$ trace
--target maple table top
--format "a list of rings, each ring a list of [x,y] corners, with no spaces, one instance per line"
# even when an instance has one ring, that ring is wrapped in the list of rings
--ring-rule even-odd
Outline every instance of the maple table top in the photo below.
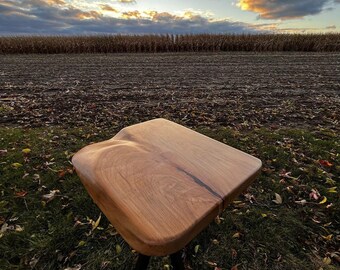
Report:
[[[173,253],[181,249],[201,231],[237,196],[256,178],[260,171],[262,164],[259,159],[170,121],[163,119],[157,119],[130,126],[121,130],[112,139],[86,146],[74,155],[72,162],[82,182],[93,199],[122,237],[137,251],[145,255],[154,256],[161,256]]]

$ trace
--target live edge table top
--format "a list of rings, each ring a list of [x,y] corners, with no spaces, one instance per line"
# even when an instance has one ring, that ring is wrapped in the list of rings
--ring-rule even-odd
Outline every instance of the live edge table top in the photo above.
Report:
[[[165,119],[156,119],[125,128],[109,140],[87,146],[75,154],[72,161],[79,176],[90,195],[112,224],[132,248],[145,255],[156,256],[161,256],[173,253],[181,249],[201,231],[237,196],[253,181],[260,171],[262,162],[257,158]]]

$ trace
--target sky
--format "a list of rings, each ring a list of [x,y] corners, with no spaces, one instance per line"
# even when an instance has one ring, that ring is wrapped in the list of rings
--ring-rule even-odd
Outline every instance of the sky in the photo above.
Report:
[[[184,34],[207,33],[231,33],[235,34],[272,32],[277,33],[317,33],[340,32],[340,0],[82,0],[0,0],[0,35],[4,36],[11,35],[80,35],[103,34]]]

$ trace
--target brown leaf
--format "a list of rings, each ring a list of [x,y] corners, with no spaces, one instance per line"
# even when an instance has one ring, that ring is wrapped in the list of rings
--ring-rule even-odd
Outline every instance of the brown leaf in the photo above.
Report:
[[[65,170],[59,170],[58,173],[59,178],[61,178],[65,176],[66,172]]]
[[[26,191],[18,191],[20,192],[16,192],[15,195],[17,197],[24,197],[29,193]]]
[[[237,232],[233,234],[232,238],[240,238],[240,235],[242,235],[238,232]]]
[[[238,270],[238,266],[241,264],[238,264],[234,266],[230,269],[233,270]]]
[[[231,255],[233,259],[236,259],[237,255],[237,251],[236,250],[232,248],[231,251]]]
[[[319,160],[319,164],[325,167],[329,167],[333,166],[333,164],[326,160]]]

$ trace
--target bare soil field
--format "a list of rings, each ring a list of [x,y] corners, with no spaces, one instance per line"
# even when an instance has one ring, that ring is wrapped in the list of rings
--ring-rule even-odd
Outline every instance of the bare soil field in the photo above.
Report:
[[[191,126],[229,126],[244,128],[250,128],[262,126],[279,127],[285,126],[310,128],[316,126],[338,129],[340,110],[340,53],[203,53],[199,54],[180,53],[176,54],[113,54],[81,55],[9,55],[0,57],[0,125],[32,126],[63,125],[83,126],[89,123],[99,126],[113,125],[121,127],[133,123],[157,117],[164,117]]]

